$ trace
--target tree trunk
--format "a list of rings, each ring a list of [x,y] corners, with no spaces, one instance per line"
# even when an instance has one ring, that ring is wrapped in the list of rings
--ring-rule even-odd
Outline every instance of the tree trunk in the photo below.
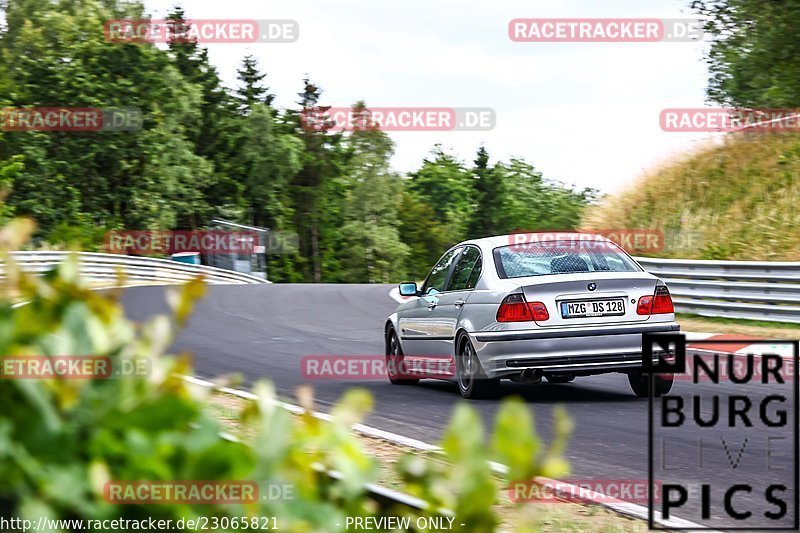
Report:
[[[316,283],[321,283],[321,267],[319,247],[319,237],[316,216],[312,216],[310,227],[311,237],[312,258],[314,281]]]

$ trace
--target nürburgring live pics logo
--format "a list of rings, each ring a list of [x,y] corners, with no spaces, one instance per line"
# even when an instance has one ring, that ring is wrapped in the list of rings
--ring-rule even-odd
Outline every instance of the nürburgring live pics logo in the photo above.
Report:
[[[692,341],[687,351],[685,336],[680,334],[643,334],[643,369],[650,381],[648,427],[649,528],[656,530],[697,530],[711,528],[729,531],[746,530],[797,530],[800,525],[798,493],[798,373],[790,370],[798,368],[799,341],[755,341],[745,350],[718,353],[720,341]],[[655,398],[655,381],[665,374],[684,374],[687,368],[687,356],[691,359],[692,379],[677,382],[668,394]],[[665,526],[663,522],[676,516],[703,526],[699,528]],[[654,483],[660,486],[661,500],[656,504],[652,498]],[[662,521],[656,522],[657,505]]]

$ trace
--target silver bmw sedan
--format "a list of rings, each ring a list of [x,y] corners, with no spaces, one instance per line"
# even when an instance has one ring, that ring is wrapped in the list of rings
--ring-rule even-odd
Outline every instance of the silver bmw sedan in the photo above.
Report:
[[[543,380],[564,384],[577,377],[613,372],[626,373],[633,392],[640,397],[649,395],[650,377],[642,372],[642,333],[679,332],[668,287],[657,277],[649,274],[617,244],[599,235],[580,233],[556,234],[517,234],[466,241],[449,248],[434,266],[420,287],[414,282],[400,283],[399,294],[405,299],[385,323],[386,367],[392,384],[415,384],[422,378],[454,379],[465,398],[487,397],[497,392],[501,379],[534,384]],[[672,375],[662,373],[654,378],[654,395],[667,394],[672,386]]]

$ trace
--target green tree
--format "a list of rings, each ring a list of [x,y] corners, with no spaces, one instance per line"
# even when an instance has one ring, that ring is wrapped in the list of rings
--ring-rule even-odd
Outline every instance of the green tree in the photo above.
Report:
[[[255,104],[260,103],[271,104],[275,96],[269,93],[269,88],[264,85],[263,81],[266,75],[259,70],[258,63],[256,59],[251,55],[247,55],[243,60],[242,65],[237,72],[239,80],[241,84],[236,92],[241,102],[242,107],[247,110],[252,109]]]
[[[212,169],[187,140],[186,127],[199,112],[200,91],[181,76],[164,52],[153,46],[110,42],[104,36],[104,22],[120,17],[142,18],[142,5],[96,0],[64,0],[56,3],[36,0],[14,0],[7,5],[8,28],[0,37],[0,52],[6,60],[6,76],[13,88],[8,99],[11,107],[59,107],[136,108],[145,119],[139,131],[99,132],[7,132],[0,148],[0,161],[21,154],[26,164],[13,184],[7,201],[20,214],[33,216],[38,222],[44,236],[66,221],[84,221],[89,227],[168,227],[205,209],[200,193],[209,181]]]
[[[22,156],[17,155],[6,161],[0,161],[0,224],[4,223],[8,218],[14,214],[13,208],[6,203],[5,199],[10,192],[14,182],[24,169],[24,165]],[[0,143],[2,143],[2,136],[0,133]]]
[[[344,158],[341,133],[331,132],[331,125],[327,124],[311,127],[304,122],[303,113],[309,110],[328,110],[318,105],[323,91],[306,77],[303,81],[304,89],[300,94],[300,110],[287,114],[287,120],[293,125],[295,133],[303,143],[302,167],[293,180],[291,189],[295,211],[294,225],[299,235],[300,251],[306,261],[304,265],[304,276],[307,281],[322,282],[324,275],[328,277],[325,281],[335,281],[340,271],[338,255],[333,247],[342,220],[340,210],[343,195],[341,189],[336,185],[338,177],[342,175]],[[326,243],[331,246],[323,248]]]
[[[693,0],[690,5],[704,20],[704,30],[712,39],[708,54],[708,60],[710,77],[707,92],[709,99],[719,104],[752,108],[796,108],[800,97],[800,28],[797,23],[800,18],[800,0],[765,1],[761,0]]]
[[[531,164],[521,159],[514,158],[508,163],[498,163],[492,170],[502,178],[506,192],[502,198],[502,220],[499,233],[510,233],[516,231],[563,230],[573,230],[579,225],[582,212],[587,202],[594,198],[595,192],[591,189],[575,191],[560,184],[546,181],[538,170]]]
[[[445,226],[438,223],[435,213],[431,206],[420,198],[417,193],[406,190],[402,194],[399,215],[400,222],[399,231],[403,240],[410,248],[407,264],[409,279],[416,281],[424,279],[436,261],[448,247],[454,243],[452,237],[448,234]]]
[[[398,176],[390,170],[390,159],[395,148],[389,136],[371,123],[369,110],[363,102],[357,102],[352,109],[354,115],[366,117],[363,122],[357,121],[354,130],[345,142],[349,157],[342,180],[347,191],[342,209],[344,223],[341,229],[339,249],[347,254],[341,262],[343,272],[342,282],[400,282],[406,273],[404,267],[409,248],[401,239],[398,230],[399,223],[398,210],[403,184]]]
[[[292,179],[301,168],[302,142],[295,136],[282,132],[274,110],[262,103],[254,105],[248,116],[244,117],[239,149],[233,161],[244,186],[244,196],[247,203],[247,222],[254,225],[274,228],[287,226],[291,221],[293,210],[288,201],[290,194],[289,186]]]
[[[489,167],[489,154],[485,147],[481,146],[478,151],[473,167],[475,195],[475,209],[472,215],[468,232],[470,238],[484,237],[498,234],[501,230],[504,206],[503,202],[506,192],[502,178],[503,174]]]
[[[107,20],[146,18],[142,3],[119,0],[7,0],[6,25],[0,28],[0,105],[14,107],[58,107],[136,108],[144,119],[136,131],[71,132],[7,131],[0,140],[0,194],[6,194],[0,216],[23,215],[38,220],[38,237],[61,243],[73,240],[87,247],[97,246],[107,229],[168,229],[204,227],[214,215],[299,236],[299,251],[268,257],[270,276],[279,281],[388,281],[406,275],[420,278],[447,246],[464,239],[524,229],[574,227],[583,205],[593,197],[592,191],[577,191],[546,181],[532,166],[520,160],[490,165],[488,151],[481,146],[471,169],[437,145],[418,170],[401,179],[388,165],[394,147],[387,136],[374,127],[358,127],[351,134],[334,131],[330,122],[307,124],[303,119],[306,110],[322,116],[329,108],[320,105],[322,90],[306,77],[297,109],[277,110],[255,58],[246,56],[239,70],[239,87],[227,90],[209,59],[207,49],[188,36],[186,12],[176,7],[167,18],[172,29],[166,50],[151,44],[112,42],[103,35]],[[369,113],[363,103],[357,104],[355,113]]]
[[[443,151],[441,146],[437,144],[432,153],[433,158],[426,158],[419,170],[410,174],[407,184],[408,190],[416,194],[417,198],[428,204],[433,210],[435,217],[433,223],[443,225],[453,243],[465,239],[468,226],[474,207],[474,176],[454,156]]]
[[[190,220],[182,221],[182,225],[195,227],[215,215],[228,216],[231,209],[240,212],[244,186],[234,177],[231,160],[240,143],[242,123],[237,115],[237,102],[223,85],[216,68],[210,63],[207,48],[199,46],[195,38],[188,34],[191,25],[187,20],[183,9],[177,6],[167,18],[171,27],[168,50],[174,64],[183,77],[200,91],[200,113],[187,116],[188,122],[184,124],[187,139],[194,145],[194,153],[212,162],[214,175],[203,189],[204,200],[209,207]]]
[[[241,123],[240,141],[231,161],[232,175],[243,185],[245,213],[240,222],[268,228],[273,232],[294,233],[294,207],[291,202],[292,197],[291,184],[302,165],[303,142],[285,128],[274,109],[263,103],[256,103],[247,116],[240,117]],[[302,277],[296,276],[296,265],[303,263],[295,250],[280,250],[274,256],[271,250],[267,258],[270,279],[274,281],[303,281]]]

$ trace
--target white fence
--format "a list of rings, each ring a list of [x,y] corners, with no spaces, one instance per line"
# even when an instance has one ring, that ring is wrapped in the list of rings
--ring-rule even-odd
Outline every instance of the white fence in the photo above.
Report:
[[[208,266],[194,265],[163,259],[113,254],[78,252],[81,276],[94,283],[114,283],[117,279],[117,273],[120,269],[125,276],[126,285],[163,285],[184,283],[202,274],[208,284],[247,284],[268,283],[266,280],[250,275]],[[19,251],[10,254],[23,271],[39,275],[52,269],[66,259],[71,252],[53,251]],[[3,265],[0,261],[0,277],[3,276]]]
[[[700,315],[800,323],[800,262],[719,261],[635,258],[646,270],[659,277],[668,285],[677,311]]]

